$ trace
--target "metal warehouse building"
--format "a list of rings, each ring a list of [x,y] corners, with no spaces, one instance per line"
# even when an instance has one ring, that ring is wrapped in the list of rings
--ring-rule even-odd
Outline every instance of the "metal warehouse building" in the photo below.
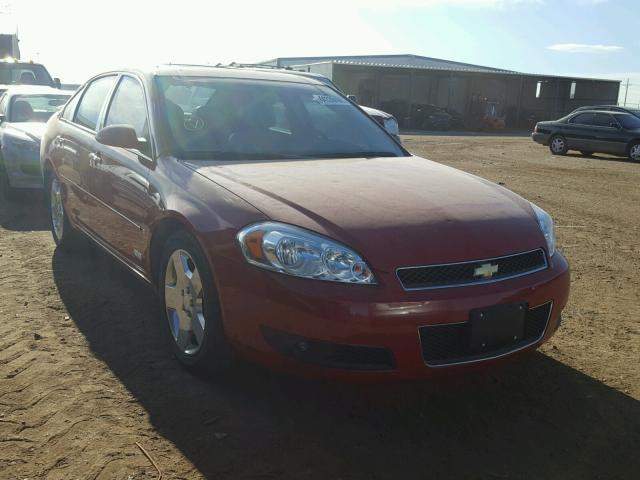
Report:
[[[559,118],[580,106],[599,104],[617,104],[620,86],[620,81],[530,74],[408,54],[397,55],[338,56],[334,57],[285,57],[262,62],[267,65],[319,73],[331,78],[345,93],[356,95],[358,103],[387,111],[394,114],[403,128],[422,128],[421,119],[430,112],[447,112],[458,122],[458,126],[468,128],[486,127],[488,118],[498,119],[502,123],[499,128],[529,128],[535,121]]]

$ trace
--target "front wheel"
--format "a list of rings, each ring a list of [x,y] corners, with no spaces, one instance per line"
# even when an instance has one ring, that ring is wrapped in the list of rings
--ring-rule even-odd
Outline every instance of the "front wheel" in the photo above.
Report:
[[[635,142],[630,145],[629,150],[628,157],[630,161],[636,162],[640,162],[640,142]]]
[[[555,135],[550,139],[549,146],[550,150],[553,155],[564,155],[568,152],[568,147],[566,139],[560,135]]]
[[[231,364],[231,352],[226,340],[218,301],[218,297],[208,263],[197,242],[192,236],[183,231],[178,231],[169,237],[164,247],[159,272],[159,286],[163,315],[169,342],[176,358],[186,367],[216,373],[224,370]]]
[[[47,188],[48,195],[47,196],[50,213],[50,225],[53,238],[58,248],[67,251],[71,250],[76,246],[79,239],[79,234],[70,223],[66,214],[63,201],[63,191],[62,186],[55,174],[51,173],[48,177]]]

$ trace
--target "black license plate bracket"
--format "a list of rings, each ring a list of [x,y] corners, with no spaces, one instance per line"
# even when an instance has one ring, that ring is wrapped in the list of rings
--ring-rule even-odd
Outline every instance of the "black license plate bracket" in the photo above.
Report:
[[[475,352],[488,351],[512,346],[522,340],[524,335],[525,320],[529,305],[525,302],[514,303],[492,306],[484,308],[475,309],[470,312],[470,347]]]

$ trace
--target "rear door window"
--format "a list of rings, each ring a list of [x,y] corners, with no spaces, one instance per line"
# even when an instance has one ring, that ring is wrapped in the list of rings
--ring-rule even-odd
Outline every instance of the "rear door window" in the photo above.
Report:
[[[603,127],[611,127],[615,125],[615,122],[613,118],[610,114],[606,113],[598,113],[596,114],[595,115],[594,123],[596,126]]]
[[[96,130],[101,111],[106,98],[112,87],[117,76],[112,76],[102,77],[95,80],[87,87],[84,94],[81,99],[75,114],[75,123],[94,131]]]

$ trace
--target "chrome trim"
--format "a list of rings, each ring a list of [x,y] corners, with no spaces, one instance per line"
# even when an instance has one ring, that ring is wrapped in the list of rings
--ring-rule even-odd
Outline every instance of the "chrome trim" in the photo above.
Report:
[[[514,254],[497,257],[467,261],[437,264],[415,266],[401,267],[396,268],[395,274],[403,290],[408,291],[435,290],[434,289],[461,287],[480,285],[494,283],[524,276],[548,269],[549,266],[546,253],[542,248],[531,250]],[[523,255],[538,251],[542,251],[544,261],[544,265],[538,268],[517,274],[494,279],[481,280],[455,284],[448,284],[426,287],[418,287],[406,288],[403,283],[398,274],[399,270],[410,270],[414,269],[438,267],[459,265],[483,262],[492,262],[507,258]]]
[[[124,258],[114,249],[104,242],[98,237],[81,224],[72,225],[86,236],[124,266],[133,273],[148,284],[153,285],[152,280],[138,267]]]
[[[553,312],[553,300],[529,308],[529,311],[538,308],[548,305],[551,305],[547,319],[542,334],[536,339],[526,344],[500,354],[473,360],[467,360],[452,362],[453,363],[429,364],[424,358],[424,353],[420,331],[421,328],[468,323],[468,321],[462,322],[456,322],[440,324],[425,325],[418,327],[418,336],[420,347],[420,351],[425,365],[430,368],[438,368],[477,363],[500,358],[505,356],[510,355],[530,347],[535,344],[541,341],[544,337],[548,329],[550,320]]]

